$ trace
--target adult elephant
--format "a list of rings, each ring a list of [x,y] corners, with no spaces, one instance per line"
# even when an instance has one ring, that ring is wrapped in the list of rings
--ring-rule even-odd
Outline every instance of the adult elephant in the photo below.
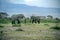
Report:
[[[39,25],[40,22],[40,16],[36,16],[36,20]]]
[[[16,24],[16,20],[18,25],[19,24],[22,22],[20,22],[20,18],[16,15],[12,15],[11,17],[12,21],[12,24]]]
[[[35,16],[31,16],[31,21],[32,23],[36,23],[36,17]]]
[[[38,16],[31,16],[31,19],[32,23],[40,23],[40,17]]]

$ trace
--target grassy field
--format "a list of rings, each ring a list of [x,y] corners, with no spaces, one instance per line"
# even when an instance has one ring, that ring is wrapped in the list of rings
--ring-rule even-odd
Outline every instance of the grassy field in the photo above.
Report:
[[[53,29],[49,29],[57,24],[56,23],[40,23],[40,24],[21,24],[21,27],[12,27],[12,25],[11,24],[1,24],[5,26],[4,28],[5,28],[5,30],[8,30],[5,33],[7,33],[7,40],[60,40],[60,30],[53,30]],[[19,29],[19,28],[22,29],[22,31],[16,31],[16,29]],[[60,23],[59,24],[60,24]],[[59,25],[60,26],[60,25]]]

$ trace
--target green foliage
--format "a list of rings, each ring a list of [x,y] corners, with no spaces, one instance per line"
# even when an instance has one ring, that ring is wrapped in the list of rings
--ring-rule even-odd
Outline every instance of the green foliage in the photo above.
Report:
[[[43,23],[57,23],[57,20],[53,19],[52,20],[44,19],[40,19],[40,22]],[[26,23],[31,23],[31,20],[33,19],[26,19]],[[21,19],[21,23],[24,23],[25,21],[25,19]]]
[[[56,20],[52,19],[52,20],[45,19],[41,19],[41,23],[56,23]]]
[[[59,18],[55,18],[56,22],[56,23],[60,23],[60,19]]]
[[[51,29],[60,30],[60,26],[53,26],[55,27],[51,27]]]
[[[0,19],[0,24],[4,24],[11,23],[11,21],[7,19]]]

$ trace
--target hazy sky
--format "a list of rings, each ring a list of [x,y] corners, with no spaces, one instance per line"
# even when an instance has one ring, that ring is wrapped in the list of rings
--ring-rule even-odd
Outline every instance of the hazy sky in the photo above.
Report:
[[[41,15],[46,15],[44,16],[48,15],[52,15],[56,17],[60,17],[60,0],[0,0],[0,13],[1,11],[9,13],[10,15],[15,14],[23,13],[24,15],[31,16],[32,14]]]
[[[32,6],[45,7],[51,7],[56,8],[60,8],[60,0],[10,0],[8,1],[14,4],[24,4]]]

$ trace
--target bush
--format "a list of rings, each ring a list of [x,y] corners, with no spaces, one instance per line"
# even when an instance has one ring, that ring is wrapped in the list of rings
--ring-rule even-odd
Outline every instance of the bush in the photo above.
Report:
[[[3,28],[5,26],[0,25],[0,28]]]
[[[20,29],[16,29],[16,31],[23,31],[23,30],[19,28]]]
[[[11,23],[11,21],[7,19],[0,19],[0,24],[6,24]]]
[[[56,27],[51,27],[51,29],[60,30],[60,27],[58,26],[54,26]]]

